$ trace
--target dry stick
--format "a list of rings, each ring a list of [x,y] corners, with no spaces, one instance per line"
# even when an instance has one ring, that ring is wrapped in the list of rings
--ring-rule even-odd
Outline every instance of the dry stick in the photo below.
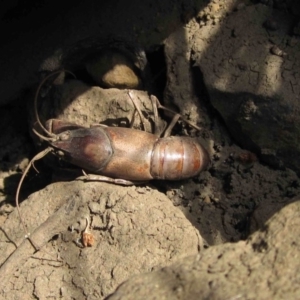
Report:
[[[85,175],[76,178],[76,180],[85,181],[95,181],[106,182],[110,182],[115,184],[128,186],[137,184],[138,183],[134,181],[124,180],[125,179],[111,178],[106,176],[94,174],[87,174],[83,169],[82,172]]]
[[[43,223],[32,233],[31,238],[35,240],[39,244],[40,248],[46,244],[55,235],[64,232],[76,215],[79,204],[83,204],[77,199],[75,199],[72,197],[63,205]],[[0,290],[6,286],[7,282],[17,269],[19,269],[28,259],[32,255],[37,251],[32,248],[31,240],[25,239],[19,246],[7,259],[2,265],[0,269]]]

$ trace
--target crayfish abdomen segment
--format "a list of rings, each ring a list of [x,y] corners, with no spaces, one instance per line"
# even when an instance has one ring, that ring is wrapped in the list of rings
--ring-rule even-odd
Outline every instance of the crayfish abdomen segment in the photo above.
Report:
[[[193,177],[206,168],[210,162],[209,157],[207,152],[196,140],[189,137],[166,137],[168,138],[159,139],[155,145],[152,155],[151,166],[151,174],[155,179],[178,180]]]

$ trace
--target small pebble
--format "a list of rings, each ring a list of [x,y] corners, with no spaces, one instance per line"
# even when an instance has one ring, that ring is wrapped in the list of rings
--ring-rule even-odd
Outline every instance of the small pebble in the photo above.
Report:
[[[277,56],[282,57],[286,55],[287,54],[283,51],[277,46],[272,46],[270,50],[270,53]]]

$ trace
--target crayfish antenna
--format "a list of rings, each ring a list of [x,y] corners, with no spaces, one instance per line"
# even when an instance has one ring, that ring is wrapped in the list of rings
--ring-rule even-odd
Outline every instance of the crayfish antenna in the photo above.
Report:
[[[41,129],[50,137],[54,137],[56,136],[45,128],[40,120],[37,109],[37,101],[42,87],[48,79],[55,75],[65,72],[71,74],[75,79],[76,77],[71,71],[65,70],[59,70],[51,73],[44,78],[39,85],[36,91],[34,99],[34,112],[36,120]],[[41,135],[37,135],[40,137],[41,137]],[[36,131],[33,132],[36,134]],[[45,138],[44,139],[45,141]]]
[[[39,160],[45,156],[54,149],[50,147],[49,147],[44,150],[40,152],[32,158],[25,170],[19,182],[16,193],[15,201],[19,216],[20,219],[25,233],[25,238],[29,238],[30,234],[30,233],[27,232],[27,228],[23,219],[21,215],[19,204],[19,195],[21,187],[25,177],[29,171],[31,166],[33,166],[34,162],[38,160]]]
[[[56,135],[55,134],[51,134],[51,137],[46,137],[39,133],[36,129],[32,128],[32,130],[34,133],[36,135],[41,139],[48,142],[53,142],[57,140],[58,139]]]

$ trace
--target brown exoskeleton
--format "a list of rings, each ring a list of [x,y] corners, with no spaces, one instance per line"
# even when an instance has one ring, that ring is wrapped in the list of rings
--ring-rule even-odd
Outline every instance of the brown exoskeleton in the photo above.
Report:
[[[104,181],[118,184],[129,185],[154,179],[177,180],[193,177],[206,168],[210,162],[208,154],[204,147],[193,138],[187,137],[170,136],[171,131],[180,116],[177,113],[161,138],[157,135],[134,129],[99,125],[88,128],[56,119],[51,119],[46,122],[46,129],[41,123],[37,111],[36,104],[40,88],[47,79],[59,72],[54,72],[47,76],[41,83],[36,93],[35,100],[35,115],[38,124],[47,135],[46,137],[33,129],[34,133],[49,144],[48,148],[38,154],[31,160],[20,181],[16,196],[16,203],[18,208],[18,197],[21,185],[27,172],[33,163],[50,152],[64,160],[81,168],[92,174],[79,177],[79,179]],[[154,115],[157,116],[157,108],[168,109],[160,105],[156,97],[151,97],[155,111]],[[139,106],[135,103],[137,110]],[[129,96],[133,99],[129,91]],[[187,120],[184,121],[190,124]],[[198,129],[195,125],[191,124]]]

